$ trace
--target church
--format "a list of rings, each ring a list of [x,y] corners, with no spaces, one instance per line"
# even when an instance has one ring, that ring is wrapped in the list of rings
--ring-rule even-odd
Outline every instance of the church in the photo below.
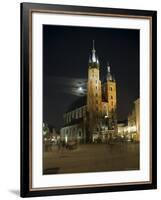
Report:
[[[60,133],[61,140],[67,143],[70,141],[75,141],[79,143],[91,143],[106,142],[113,138],[117,135],[117,98],[116,81],[111,73],[110,65],[108,62],[106,73],[106,79],[102,81],[100,79],[100,64],[99,59],[96,53],[95,46],[93,40],[93,47],[89,57],[88,68],[87,90],[87,94],[85,96],[81,97],[70,105],[68,110],[64,113],[63,117],[64,121],[64,126],[61,128]]]

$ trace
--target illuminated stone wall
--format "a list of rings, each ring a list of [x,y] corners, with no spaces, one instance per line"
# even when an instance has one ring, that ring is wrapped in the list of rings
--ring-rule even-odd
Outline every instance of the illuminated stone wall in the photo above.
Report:
[[[102,95],[101,82],[99,79],[99,69],[97,68],[91,68],[89,67],[88,71],[88,75],[87,92],[87,103],[88,121],[88,137],[89,141],[92,141],[92,135],[99,131],[101,126],[100,121],[102,109]]]
[[[117,110],[116,109],[116,102],[117,104],[116,95],[116,82],[114,81],[108,80],[107,83],[107,95],[108,109],[109,114],[113,111]]]
[[[140,141],[140,99],[136,99],[138,100],[134,101],[134,105],[133,109],[131,113],[128,117],[128,129],[129,137],[130,137],[135,141]]]
[[[140,99],[138,99],[133,103],[135,103],[135,107],[136,119],[136,134],[137,132],[136,139],[138,141],[140,141]]]

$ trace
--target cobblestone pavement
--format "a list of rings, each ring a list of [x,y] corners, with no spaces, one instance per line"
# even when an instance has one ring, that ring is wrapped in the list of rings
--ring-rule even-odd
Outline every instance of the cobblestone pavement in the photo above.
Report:
[[[58,149],[58,146],[53,146],[48,152],[44,152],[43,157],[43,174],[51,174],[72,173],[91,172],[112,171],[135,170],[139,170],[139,144],[129,143],[119,143],[115,144],[110,144],[112,145],[104,144],[83,144],[79,145],[77,149],[71,150],[64,148]]]

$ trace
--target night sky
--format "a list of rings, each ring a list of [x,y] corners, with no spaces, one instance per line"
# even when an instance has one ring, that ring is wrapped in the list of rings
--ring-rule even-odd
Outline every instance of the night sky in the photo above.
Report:
[[[63,124],[63,113],[67,110],[71,103],[85,94],[88,71],[88,65],[89,55],[92,49],[92,41],[95,40],[95,44],[96,54],[98,55],[100,63],[100,73],[102,81],[105,78],[107,62],[109,62],[111,66],[111,71],[115,77],[117,85],[117,110],[118,120],[122,120],[126,119],[128,114],[131,110],[133,105],[133,101],[139,97],[139,30],[119,29],[97,28],[62,26],[44,25],[43,28],[43,121],[59,129]],[[83,93],[78,90],[79,86],[83,88]]]

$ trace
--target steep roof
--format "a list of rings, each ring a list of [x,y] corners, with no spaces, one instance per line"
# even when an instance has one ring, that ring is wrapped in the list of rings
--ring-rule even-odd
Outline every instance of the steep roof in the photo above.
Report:
[[[82,97],[80,97],[70,105],[66,112],[66,113],[76,109],[80,107],[85,106],[87,103],[87,96],[86,95]]]
[[[75,119],[71,119],[73,120],[69,123],[65,123],[63,127],[61,128],[64,128],[70,126],[77,125],[83,122],[83,117],[81,118]]]

